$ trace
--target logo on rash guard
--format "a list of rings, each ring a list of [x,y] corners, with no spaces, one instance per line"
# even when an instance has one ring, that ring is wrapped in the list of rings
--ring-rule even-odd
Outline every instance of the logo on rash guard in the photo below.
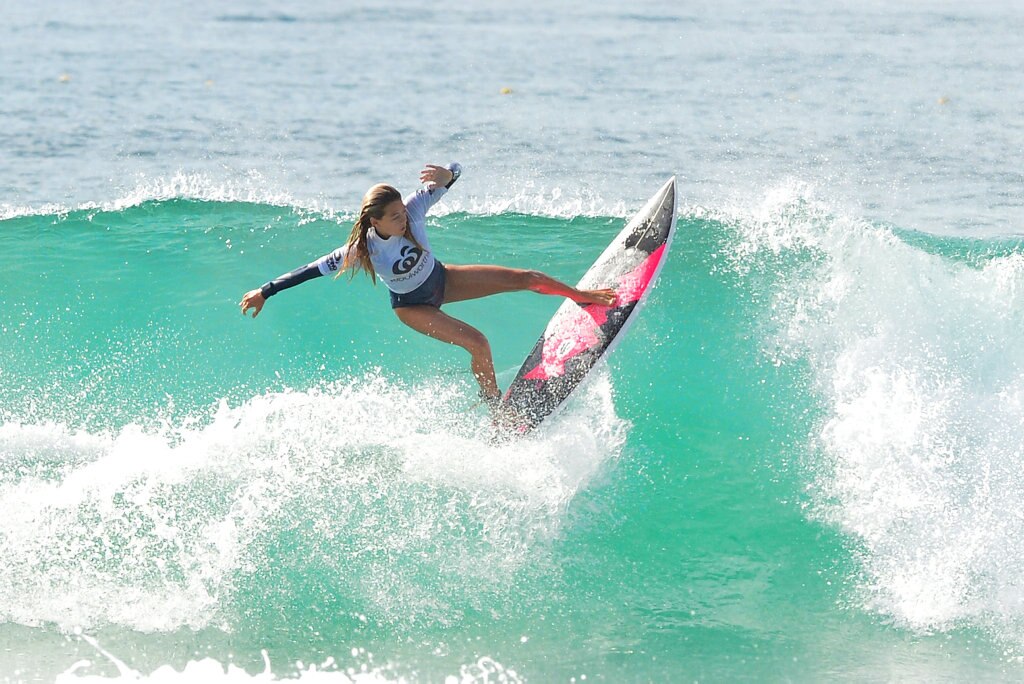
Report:
[[[401,249],[402,260],[394,262],[392,271],[396,275],[401,275],[409,272],[416,264],[422,254],[422,250],[413,246],[406,246]]]

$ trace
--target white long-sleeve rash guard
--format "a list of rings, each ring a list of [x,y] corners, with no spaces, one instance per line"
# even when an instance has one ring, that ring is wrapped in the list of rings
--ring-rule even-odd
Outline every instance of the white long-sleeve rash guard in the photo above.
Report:
[[[411,292],[424,282],[434,269],[435,261],[425,229],[425,218],[429,209],[441,199],[461,174],[461,166],[454,162],[446,166],[453,174],[453,179],[445,186],[438,186],[431,189],[422,188],[404,200],[408,218],[408,230],[423,249],[404,236],[383,238],[371,227],[366,235],[370,258],[375,271],[389,289],[400,294]],[[260,289],[265,298],[311,279],[338,271],[344,263],[348,248],[344,245],[308,264],[265,283]]]

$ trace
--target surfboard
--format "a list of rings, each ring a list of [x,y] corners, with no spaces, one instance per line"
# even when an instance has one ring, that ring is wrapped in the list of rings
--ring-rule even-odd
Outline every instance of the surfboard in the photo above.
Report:
[[[567,299],[556,312],[520,369],[501,401],[500,412],[505,429],[512,434],[525,436],[560,408],[598,362],[612,351],[636,318],[663,266],[671,244],[676,225],[676,192],[674,177],[667,182],[627,224],[579,281],[578,289],[613,288],[618,295],[614,306],[580,304]]]

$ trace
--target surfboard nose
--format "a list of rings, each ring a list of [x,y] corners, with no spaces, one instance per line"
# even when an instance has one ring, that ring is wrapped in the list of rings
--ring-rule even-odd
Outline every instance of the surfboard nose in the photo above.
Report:
[[[650,210],[656,207],[663,207],[667,204],[674,207],[676,195],[676,176],[672,176],[658,191],[648,202],[647,209]]]
[[[648,202],[648,207],[652,208],[656,206],[663,206],[667,202],[674,204],[676,193],[676,176],[671,176],[651,198]]]

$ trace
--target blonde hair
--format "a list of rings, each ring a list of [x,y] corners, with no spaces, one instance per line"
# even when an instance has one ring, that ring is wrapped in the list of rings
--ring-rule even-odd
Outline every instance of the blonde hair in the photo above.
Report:
[[[364,196],[358,216],[346,244],[346,256],[341,268],[335,278],[345,271],[350,269],[350,279],[359,270],[363,270],[376,283],[376,273],[370,258],[367,234],[372,225],[371,218],[379,220],[383,217],[385,208],[394,201],[402,201],[402,197],[398,190],[386,184],[379,184],[370,188]],[[418,248],[423,248],[408,230],[405,236]]]

